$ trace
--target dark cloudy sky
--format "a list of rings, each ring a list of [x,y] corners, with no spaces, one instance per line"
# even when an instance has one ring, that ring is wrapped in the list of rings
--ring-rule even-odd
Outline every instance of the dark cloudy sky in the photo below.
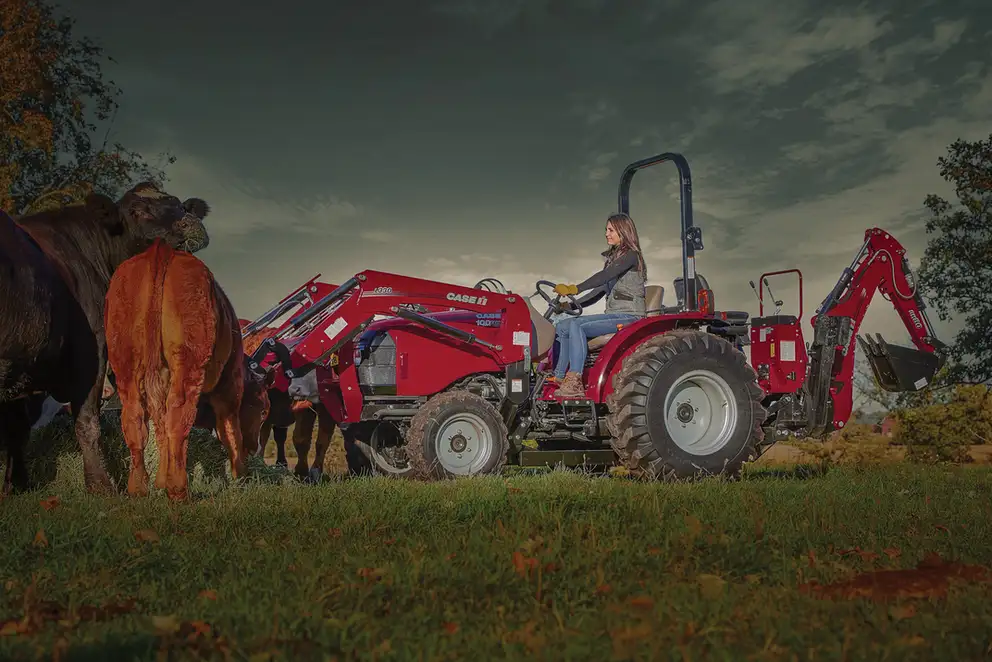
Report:
[[[805,272],[807,318],[857,251],[867,227],[888,228],[907,246],[916,265],[926,241],[922,203],[927,192],[950,193],[937,173],[936,160],[955,138],[984,139],[992,130],[991,18],[979,0],[855,3],[802,0],[401,0],[244,2],[233,0],[174,0],[135,4],[121,0],[87,0],[72,8],[80,31],[97,39],[118,62],[106,71],[125,91],[115,137],[150,156],[166,148],[179,158],[169,170],[169,188],[179,196],[204,196],[214,207],[209,222],[213,242],[201,256],[217,275],[243,317],[254,317],[319,270],[333,283],[367,267],[469,284],[495,275],[516,291],[530,293],[537,278],[579,282],[599,267],[605,216],[616,208],[616,183],[624,164],[661,151],[682,151],[693,166],[696,218],[705,236],[697,266],[714,287],[719,307],[757,310],[747,282],[766,270],[799,267]],[[632,189],[632,210],[647,252],[650,280],[667,286],[680,272],[677,188],[674,166],[639,173]],[[887,302],[878,298],[866,322],[899,343],[909,339]],[[783,281],[775,294],[795,296]]]

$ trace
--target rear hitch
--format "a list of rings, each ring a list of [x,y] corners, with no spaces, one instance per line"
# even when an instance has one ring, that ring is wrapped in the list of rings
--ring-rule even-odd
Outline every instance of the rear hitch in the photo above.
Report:
[[[876,334],[877,340],[868,335],[858,337],[859,346],[864,351],[877,383],[884,391],[897,392],[917,391],[928,385],[943,365],[947,357],[942,352],[930,353],[913,348],[890,344],[884,340],[881,334]]]

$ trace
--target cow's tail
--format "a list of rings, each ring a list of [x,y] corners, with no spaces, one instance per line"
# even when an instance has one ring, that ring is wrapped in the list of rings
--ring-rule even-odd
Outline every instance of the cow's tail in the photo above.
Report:
[[[146,389],[148,406],[157,430],[164,425],[166,403],[169,387],[170,373],[164,352],[162,327],[163,321],[163,296],[168,269],[174,255],[170,247],[162,240],[156,240],[149,252],[149,275],[151,283],[151,290],[149,294],[144,354],[149,359],[144,368],[145,372],[144,379]]]

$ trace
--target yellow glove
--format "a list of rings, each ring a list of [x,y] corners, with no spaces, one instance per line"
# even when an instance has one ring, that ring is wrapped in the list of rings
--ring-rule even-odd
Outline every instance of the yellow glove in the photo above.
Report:
[[[561,296],[574,295],[579,294],[576,285],[572,284],[557,284],[554,289],[555,292]]]

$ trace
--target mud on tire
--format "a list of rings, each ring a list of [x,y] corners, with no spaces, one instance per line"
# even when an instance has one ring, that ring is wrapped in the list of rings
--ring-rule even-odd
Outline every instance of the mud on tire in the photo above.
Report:
[[[718,474],[737,477],[744,463],[757,457],[756,447],[764,438],[762,424],[768,415],[761,402],[764,395],[757,382],[757,375],[742,353],[726,340],[700,330],[675,330],[646,341],[627,357],[613,379],[613,391],[607,400],[610,413],[607,420],[613,448],[630,469],[639,469],[652,478],[667,480]]]
[[[497,473],[505,465],[509,446],[507,429],[499,413],[490,403],[480,396],[465,390],[453,390],[438,394],[427,401],[412,419],[406,437],[406,453],[414,474],[425,479],[437,479],[461,476]]]

